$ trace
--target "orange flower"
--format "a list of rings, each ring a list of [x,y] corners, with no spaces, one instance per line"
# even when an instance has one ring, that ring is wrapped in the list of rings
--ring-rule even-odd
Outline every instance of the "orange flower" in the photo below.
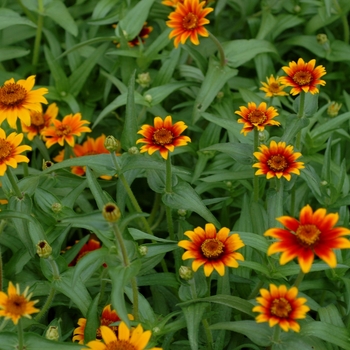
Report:
[[[16,325],[21,317],[31,318],[30,314],[39,312],[39,309],[34,308],[34,304],[39,300],[31,301],[30,302],[31,294],[27,295],[29,288],[28,286],[21,295],[20,293],[20,289],[18,284],[16,284],[16,288],[11,282],[9,282],[7,294],[1,291],[0,292],[0,315],[8,319],[12,319],[13,323]]]
[[[248,108],[244,106],[239,107],[241,111],[235,111],[235,115],[236,114],[240,115],[243,119],[238,119],[237,122],[240,123],[244,123],[243,127],[241,131],[245,135],[256,127],[259,131],[263,131],[265,126],[270,125],[275,125],[279,126],[280,123],[272,119],[278,115],[277,110],[273,107],[267,108],[267,103],[263,102],[257,107],[254,102],[248,103]]]
[[[40,135],[45,128],[49,127],[53,120],[57,117],[58,113],[58,108],[56,103],[51,103],[44,114],[41,108],[41,111],[30,111],[30,115],[31,121],[29,126],[25,125],[22,121],[22,128],[23,132],[27,133],[27,139],[32,140],[36,135]]]
[[[289,67],[285,66],[281,68],[285,71],[284,72],[289,76],[285,77],[281,77],[281,83],[292,87],[290,92],[292,95],[296,95],[303,91],[306,93],[309,92],[312,94],[320,93],[316,85],[321,85],[323,86],[327,83],[323,80],[319,80],[319,78],[326,74],[325,68],[321,65],[314,68],[316,63],[315,59],[311,60],[307,63],[301,58],[299,58],[298,62],[293,61],[289,63]]]
[[[18,163],[23,162],[29,163],[29,158],[25,156],[20,154],[21,153],[27,150],[31,150],[32,148],[26,145],[20,145],[23,139],[23,133],[17,134],[15,131],[8,136],[7,137],[4,130],[0,128],[0,176],[3,176],[8,166],[13,168],[17,168]]]
[[[91,123],[85,120],[81,120],[81,113],[76,113],[75,115],[71,114],[64,117],[62,121],[57,120],[55,119],[52,121],[54,125],[49,127],[42,131],[42,135],[46,138],[46,147],[49,148],[53,145],[57,143],[63,147],[65,141],[72,147],[75,145],[74,135],[80,136],[82,132],[91,132],[90,128],[82,125]]]
[[[261,313],[256,318],[257,323],[269,322],[269,326],[272,327],[278,324],[286,333],[291,329],[296,332],[300,332],[300,325],[294,320],[299,319],[304,319],[307,312],[311,309],[307,306],[303,304],[307,303],[307,298],[297,298],[298,290],[295,286],[289,289],[284,284],[278,287],[274,284],[270,284],[270,290],[264,289],[260,289],[261,297],[255,298],[260,305],[254,307],[252,311]]]
[[[140,45],[140,42],[144,43],[145,41],[144,39],[148,38],[150,33],[153,31],[153,27],[152,26],[148,26],[147,28],[147,22],[145,22],[140,32],[139,33],[133,40],[129,41],[128,42],[129,47],[132,47]],[[118,44],[117,41],[114,41],[114,42],[118,48],[121,46],[119,42]],[[112,26],[115,28],[118,26],[115,24]]]
[[[350,234],[350,230],[342,227],[334,227],[339,219],[338,213],[334,213],[326,214],[326,209],[320,208],[314,212],[310,206],[306,205],[300,212],[299,220],[288,216],[283,216],[276,219],[287,228],[272,228],[266,231],[264,235],[278,239],[279,241],[272,244],[269,248],[267,254],[271,255],[275,253],[282,252],[280,259],[280,264],[283,265],[297,257],[301,270],[305,273],[310,271],[314,258],[314,254],[327,263],[330,267],[335,268],[337,264],[336,257],[332,249],[345,249],[350,248],[350,242],[347,238],[341,237]]]
[[[16,129],[17,116],[25,125],[30,125],[30,111],[35,111],[40,112],[42,108],[41,103],[48,103],[46,99],[43,95],[48,93],[48,89],[44,88],[40,88],[36,90],[32,90],[35,83],[35,75],[33,75],[24,80],[18,80],[16,84],[13,78],[6,81],[2,87],[0,87],[0,125],[6,118],[11,128]]]
[[[289,95],[284,91],[283,91],[286,86],[287,85],[281,85],[281,78],[279,77],[273,78],[275,77],[271,74],[270,78],[266,77],[267,83],[263,82],[260,83],[264,86],[259,89],[261,90],[265,92],[266,92],[266,97],[280,96],[284,96]]]
[[[179,3],[183,4],[184,2],[184,0],[163,0],[162,3],[162,4],[167,6],[176,7],[178,3]]]
[[[140,153],[147,152],[151,155],[158,150],[164,159],[168,159],[168,152],[174,152],[175,147],[184,146],[189,142],[191,142],[190,138],[186,136],[179,136],[187,127],[183,121],[177,122],[173,125],[171,116],[167,116],[164,121],[159,117],[154,117],[154,126],[148,125],[143,125],[138,133],[146,138],[138,139],[136,143],[146,143],[141,148]]]
[[[77,255],[69,264],[69,266],[75,266],[82,257],[91,252],[100,248],[101,248],[101,244],[100,242],[96,240],[91,238],[88,242],[84,244]],[[80,242],[78,241],[74,242],[76,243]],[[72,247],[66,247],[70,249]]]
[[[209,223],[205,225],[205,229],[198,227],[191,231],[186,231],[184,234],[191,239],[178,242],[179,246],[187,250],[182,256],[182,260],[191,259],[195,259],[192,263],[192,269],[196,272],[200,266],[204,265],[204,272],[207,277],[212,273],[214,269],[218,272],[220,276],[223,276],[225,272],[225,266],[237,268],[238,264],[237,260],[244,260],[243,255],[235,251],[245,245],[238,234],[233,234],[229,236],[230,230],[225,227],[221,228],[218,232],[213,224]]]
[[[209,20],[205,18],[209,13],[213,11],[213,8],[208,8],[202,9],[205,5],[205,1],[199,2],[199,0],[184,0],[184,3],[178,2],[178,3],[174,11],[170,13],[169,18],[170,20],[166,22],[168,27],[174,28],[169,35],[169,39],[175,37],[174,46],[177,48],[180,42],[185,45],[186,40],[190,37],[191,42],[195,45],[199,44],[198,34],[207,38],[209,35],[208,31],[204,27],[204,25],[208,24]]]
[[[96,339],[102,339],[100,328],[102,326],[106,326],[110,328],[118,336],[118,326],[109,326],[116,322],[121,321],[115,310],[111,310],[111,303],[110,305],[105,306],[102,312],[100,319],[100,326],[97,330],[96,335]],[[86,324],[86,319],[81,317],[78,321],[79,327],[75,328],[73,335],[72,341],[78,341],[79,344],[84,344],[84,335]],[[131,321],[134,319],[132,315],[128,313],[128,317]]]
[[[278,145],[275,141],[271,141],[269,148],[263,144],[259,148],[261,152],[253,152],[254,156],[260,161],[252,166],[260,169],[255,172],[255,175],[262,175],[266,174],[267,179],[275,177],[280,178],[283,176],[286,180],[290,181],[291,177],[290,173],[301,175],[299,170],[304,168],[304,162],[296,162],[295,160],[301,156],[301,153],[293,152],[293,146],[289,145],[287,147],[285,142],[278,142]]]

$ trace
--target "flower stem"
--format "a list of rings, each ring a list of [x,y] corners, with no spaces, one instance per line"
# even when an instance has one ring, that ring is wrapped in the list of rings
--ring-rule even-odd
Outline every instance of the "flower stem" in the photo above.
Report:
[[[213,346],[213,338],[210,328],[209,330],[209,325],[207,319],[203,319],[202,322],[205,332],[207,340],[207,348],[208,350],[212,350],[213,349],[212,344]]]
[[[6,173],[6,174],[11,184],[12,188],[13,191],[18,198],[18,199],[22,199],[23,197],[23,195],[20,190],[10,168],[8,167],[7,166]]]
[[[0,291],[4,290],[3,289],[3,265],[2,258],[1,245],[0,248]],[[2,233],[4,228],[6,225],[6,220],[1,220],[0,223],[0,237]]]
[[[305,92],[301,90],[299,104],[298,118],[300,119],[304,117],[305,98]],[[296,143],[295,145],[297,150],[300,151],[301,149],[301,130],[300,130],[297,135],[296,139]]]
[[[43,25],[44,17],[42,14],[44,11],[43,0],[38,0],[38,10],[39,14],[37,24],[36,36],[35,39],[33,51],[32,66],[33,64],[35,71],[38,64],[40,47]]]
[[[300,271],[293,285],[294,286],[298,288],[303,279],[305,275],[301,270]]]
[[[24,341],[24,337],[22,324],[22,320],[20,319],[19,318],[17,326],[18,332],[18,344],[17,349],[19,350],[23,350]]]
[[[273,338],[272,339],[273,343],[280,343],[280,328],[277,324],[274,328]]]
[[[256,297],[259,291],[262,287],[264,285],[264,281],[260,280],[256,285],[252,291],[251,292],[247,299],[248,300],[252,299]]]
[[[166,185],[165,192],[169,194],[170,193],[172,193],[172,181],[171,162],[171,158],[169,153],[167,160],[166,161]],[[166,206],[166,212],[167,222],[168,226],[169,236],[171,240],[175,240],[174,227],[172,217],[172,209],[168,206]]]
[[[226,60],[224,51],[222,46],[220,42],[213,34],[208,31],[209,35],[209,36],[213,42],[214,42],[218,49],[220,56],[220,63],[221,67],[224,67],[226,64]]]
[[[256,203],[259,199],[259,177],[256,175],[255,174],[253,180],[254,196],[254,200]],[[257,128],[254,128],[254,152],[256,152],[258,151],[259,141],[259,132]]]

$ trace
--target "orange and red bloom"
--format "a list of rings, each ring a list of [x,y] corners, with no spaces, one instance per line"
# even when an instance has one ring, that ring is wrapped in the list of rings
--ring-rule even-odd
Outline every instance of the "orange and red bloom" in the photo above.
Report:
[[[74,147],[75,141],[73,136],[81,136],[81,133],[86,132],[91,132],[91,129],[84,125],[91,123],[88,121],[80,119],[82,118],[81,113],[76,113],[65,116],[62,121],[56,119],[52,120],[53,125],[49,127],[42,131],[42,135],[45,137],[46,143],[46,147],[49,148],[53,145],[57,143],[63,147],[65,140],[69,146]]]
[[[238,123],[244,123],[243,127],[241,131],[245,135],[256,127],[258,131],[263,131],[266,125],[275,125],[279,127],[280,123],[272,119],[279,115],[277,111],[274,107],[267,108],[267,103],[263,102],[258,106],[253,102],[248,103],[248,108],[244,106],[240,106],[240,111],[236,111],[234,112],[243,118],[237,120]]]
[[[313,59],[308,62],[304,62],[303,58],[299,58],[298,62],[293,61],[289,63],[289,66],[282,67],[287,76],[281,78],[281,83],[292,87],[290,92],[292,95],[296,95],[303,91],[306,93],[310,92],[312,94],[320,93],[316,85],[321,85],[323,86],[327,83],[323,80],[319,79],[327,73],[325,69],[321,64],[315,68],[316,61],[317,60]]]
[[[15,287],[10,280],[8,287],[7,295],[4,291],[0,291],[0,316],[7,318],[12,320],[15,325],[16,325],[21,317],[31,318],[31,314],[39,312],[39,309],[36,309],[34,306],[39,300],[31,301],[30,302],[31,294],[28,295],[29,286],[27,287],[21,295],[20,290],[18,283]]]
[[[289,289],[284,284],[278,287],[274,284],[270,284],[270,290],[264,289],[260,289],[261,297],[255,298],[260,305],[253,307],[253,312],[257,312],[261,313],[256,318],[257,323],[268,322],[270,327],[272,327],[278,324],[286,333],[291,329],[296,332],[300,332],[300,325],[294,320],[299,319],[304,319],[307,312],[311,309],[307,306],[303,304],[307,303],[307,298],[297,298],[298,290],[295,286]]]
[[[206,276],[210,276],[214,269],[218,272],[220,276],[223,276],[225,272],[225,266],[236,268],[239,266],[237,260],[243,261],[245,257],[240,253],[235,251],[244,246],[243,242],[238,234],[229,235],[230,229],[223,227],[218,232],[213,224],[209,223],[205,225],[205,229],[198,227],[191,231],[186,231],[184,234],[191,239],[189,240],[183,240],[178,243],[179,246],[187,250],[182,256],[182,260],[190,259],[194,259],[192,263],[192,269],[196,272],[200,266],[204,265],[204,272]]]
[[[0,128],[0,176],[4,175],[8,166],[13,168],[17,168],[18,163],[24,162],[29,163],[29,158],[25,156],[20,154],[25,151],[33,149],[29,146],[25,145],[20,145],[23,139],[23,133],[18,134],[14,132],[7,136],[4,130]]]
[[[145,41],[144,39],[148,38],[150,33],[153,31],[153,27],[151,26],[147,26],[147,22],[145,22],[138,35],[132,40],[128,41],[129,48],[130,47],[132,47],[140,45],[140,42],[144,43]],[[116,45],[119,49],[120,46],[120,43],[116,43],[118,44]],[[115,24],[112,26],[115,28],[118,26]]]
[[[285,142],[279,142],[271,141],[270,146],[261,145],[259,148],[261,152],[253,152],[254,156],[260,161],[252,166],[260,169],[255,172],[255,175],[266,175],[267,179],[275,177],[280,178],[283,176],[286,180],[290,181],[291,177],[291,172],[295,174],[300,175],[300,169],[304,168],[304,162],[295,162],[302,154],[298,152],[293,152],[293,146],[289,145],[287,147]]]
[[[164,159],[168,159],[168,152],[174,152],[175,147],[184,146],[189,142],[191,142],[190,138],[186,136],[180,136],[181,134],[187,127],[184,122],[180,121],[172,124],[172,116],[168,116],[163,120],[159,117],[154,117],[154,126],[148,125],[143,125],[138,133],[145,137],[136,141],[136,143],[146,143],[141,148],[140,153],[147,152],[151,155],[158,150]]]
[[[69,264],[69,266],[75,266],[82,257],[91,252],[100,248],[101,248],[101,243],[98,241],[92,238],[90,238],[88,242],[84,244],[77,255]],[[80,242],[78,241],[74,242],[76,243]]]
[[[350,235],[350,230],[342,227],[334,227],[339,219],[338,213],[333,213],[327,214],[326,209],[322,208],[318,209],[314,212],[308,204],[300,210],[299,220],[288,216],[283,216],[276,219],[286,228],[272,228],[266,231],[264,235],[275,238],[279,241],[273,243],[269,248],[267,254],[271,255],[275,253],[282,252],[280,259],[280,264],[283,265],[297,257],[301,269],[305,274],[310,271],[315,255],[327,263],[330,267],[335,268],[337,264],[336,256],[332,249],[346,249],[350,248],[350,241],[342,236]]]
[[[185,0],[163,0],[162,3],[164,5],[172,7],[176,7],[178,3],[182,3],[183,5],[184,1]]]
[[[0,125],[6,118],[10,128],[17,129],[16,123],[18,118],[26,125],[30,125],[31,120],[30,117],[30,111],[35,111],[40,112],[42,108],[41,103],[48,103],[46,99],[43,95],[48,93],[48,89],[44,88],[33,90],[32,89],[35,83],[35,75],[32,75],[25,80],[21,79],[16,82],[13,78],[5,81],[4,85],[0,87]]]
[[[213,8],[202,8],[206,5],[205,1],[199,2],[201,0],[186,0],[182,3],[178,1],[174,11],[169,14],[169,21],[166,22],[168,27],[173,28],[173,29],[169,35],[169,39],[174,38],[175,36],[174,45],[177,48],[180,42],[184,45],[188,37],[194,45],[198,45],[199,43],[198,35],[205,37],[209,36],[207,29],[203,26],[211,22],[205,18],[209,13],[213,11]]]
[[[261,82],[262,86],[263,85],[260,89],[266,93],[265,97],[284,96],[289,95],[284,91],[283,91],[286,86],[287,85],[281,85],[281,79],[280,77],[276,77],[276,78],[271,74],[270,78],[266,77],[267,82]]]

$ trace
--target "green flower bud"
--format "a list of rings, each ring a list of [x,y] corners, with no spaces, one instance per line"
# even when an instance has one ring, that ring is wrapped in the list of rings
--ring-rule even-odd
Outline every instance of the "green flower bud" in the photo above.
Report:
[[[42,258],[47,259],[52,253],[52,248],[48,243],[47,241],[43,240],[42,240],[38,242],[36,246],[37,250],[37,253],[41,259]]]
[[[120,219],[121,215],[121,213],[118,207],[118,206],[113,203],[107,203],[103,208],[102,213],[105,220],[111,223],[116,222]]]

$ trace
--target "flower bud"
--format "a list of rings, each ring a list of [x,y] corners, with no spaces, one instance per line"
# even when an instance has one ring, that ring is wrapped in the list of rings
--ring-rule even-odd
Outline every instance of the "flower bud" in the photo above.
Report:
[[[152,96],[153,95],[147,94],[144,96],[145,101],[149,103],[151,103],[153,99]]]
[[[138,74],[138,79],[137,77],[136,81],[140,86],[144,88],[149,87],[151,80],[150,76],[148,72],[144,73]]]
[[[103,208],[102,213],[105,220],[111,223],[116,222],[120,219],[121,215],[121,213],[118,207],[118,206],[113,203],[107,203]]]
[[[341,103],[337,103],[333,101],[332,101],[327,110],[327,114],[331,117],[335,117],[338,115],[340,108],[341,110],[342,105]]]
[[[317,34],[316,38],[318,43],[321,45],[323,45],[328,42],[328,38],[326,34]]]
[[[187,215],[187,211],[184,209],[178,209],[177,214],[181,217],[183,217]]]
[[[53,164],[54,166],[54,163],[50,161],[47,161],[43,160],[42,165],[42,170],[44,170],[51,167]]]
[[[142,245],[138,247],[138,250],[141,256],[146,256],[148,252],[148,247],[143,245]]]
[[[224,96],[224,92],[223,91],[219,91],[216,96],[217,99],[221,100]]]
[[[181,266],[179,269],[179,274],[182,279],[187,280],[191,280],[193,277],[193,270],[189,267],[185,266]]]
[[[43,240],[42,240],[38,242],[36,246],[37,250],[37,253],[41,259],[42,258],[47,259],[52,253],[52,248],[48,243],[47,241]]]
[[[51,207],[52,211],[56,214],[60,213],[62,210],[62,205],[59,203],[56,202],[52,204]]]
[[[128,149],[128,153],[132,155],[135,155],[139,153],[139,149],[135,146],[132,147]]]
[[[59,334],[58,327],[56,326],[50,326],[46,332],[45,337],[45,338],[54,341],[58,341],[59,339]]]
[[[115,152],[119,150],[120,146],[120,142],[111,135],[107,136],[104,143],[104,147],[110,152]]]

